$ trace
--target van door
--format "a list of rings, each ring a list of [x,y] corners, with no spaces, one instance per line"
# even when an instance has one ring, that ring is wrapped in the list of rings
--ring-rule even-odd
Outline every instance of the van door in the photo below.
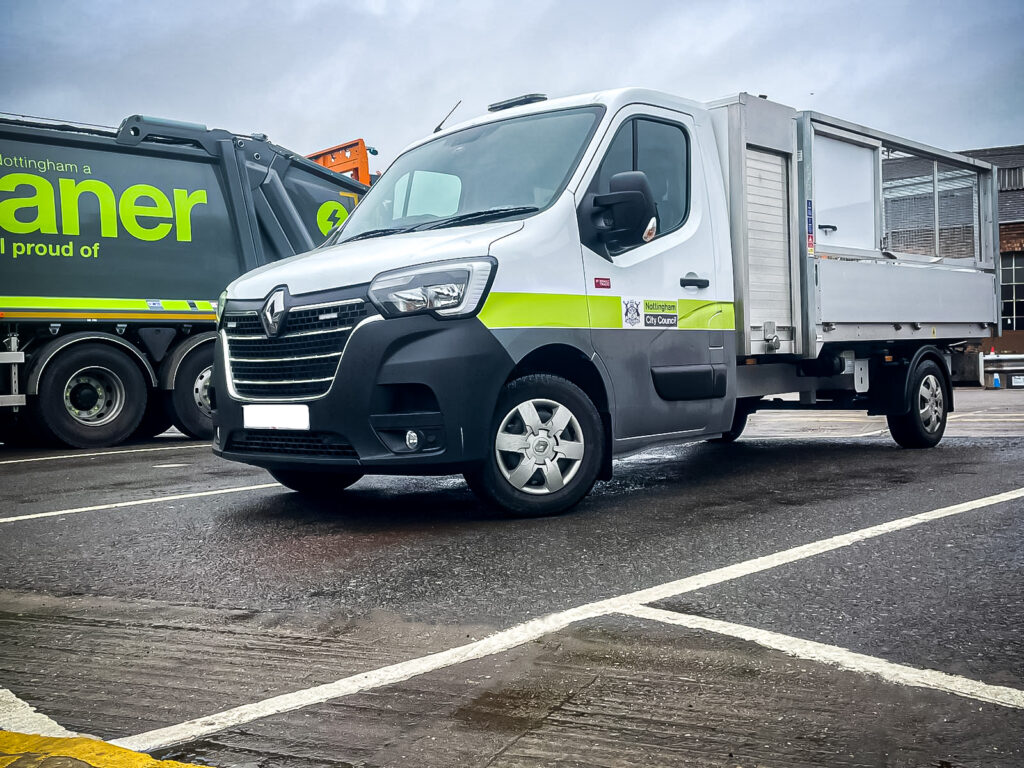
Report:
[[[681,113],[638,105],[618,114],[577,194],[580,229],[593,343],[611,378],[614,391],[613,432],[616,440],[667,434],[708,431],[726,419],[727,361],[732,356],[733,316],[731,300],[731,286],[715,285],[715,255],[702,162],[694,143],[696,134],[693,117]],[[652,241],[622,250],[601,241],[592,223],[594,195],[608,193],[611,176],[624,171],[643,171],[648,177],[657,205],[657,234]]]

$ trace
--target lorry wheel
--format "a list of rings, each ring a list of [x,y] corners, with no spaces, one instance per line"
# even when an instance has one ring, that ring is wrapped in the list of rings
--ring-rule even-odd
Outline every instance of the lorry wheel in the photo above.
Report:
[[[167,431],[172,426],[173,421],[164,402],[163,396],[165,393],[158,390],[150,390],[145,412],[138,426],[131,435],[132,440],[148,440]]]
[[[141,372],[134,362],[122,352],[102,344],[78,344],[63,352],[51,361],[44,370],[36,403],[37,422],[56,439],[72,447],[89,448],[116,445],[129,437],[141,421],[147,405],[147,388]]]
[[[933,360],[923,360],[913,371],[910,382],[911,402],[909,411],[905,414],[887,416],[888,427],[894,440],[903,448],[927,448],[935,446],[942,438],[947,421],[948,407],[944,384],[945,376],[939,366]]]
[[[601,418],[593,403],[581,389],[565,379],[545,374],[534,374],[517,379],[506,386],[499,399],[489,432],[491,449],[483,464],[465,473],[466,480],[472,490],[485,501],[515,516],[534,517],[562,513],[578,503],[592,488],[602,464],[604,445]]]
[[[173,423],[181,432],[195,439],[211,440],[213,436],[212,409],[209,392],[212,381],[213,361],[213,344],[205,344],[189,354],[181,364],[176,374],[174,386],[169,402]]]
[[[291,469],[267,470],[273,478],[287,488],[305,495],[314,496],[327,496],[347,488],[359,480],[364,474],[360,472],[349,470],[340,470],[319,472]]]

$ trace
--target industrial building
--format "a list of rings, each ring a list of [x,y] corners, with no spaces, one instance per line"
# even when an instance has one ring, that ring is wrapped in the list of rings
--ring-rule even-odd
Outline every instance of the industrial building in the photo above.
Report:
[[[1001,317],[1002,337],[991,342],[997,352],[1024,353],[1024,145],[1010,146],[963,151],[964,154],[983,160],[997,166],[997,180],[999,191],[998,207],[1000,238],[999,248],[1001,256]]]

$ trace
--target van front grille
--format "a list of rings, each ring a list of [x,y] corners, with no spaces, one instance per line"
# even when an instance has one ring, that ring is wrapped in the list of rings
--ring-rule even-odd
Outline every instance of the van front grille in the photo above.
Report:
[[[288,311],[280,336],[267,337],[257,311],[229,312],[224,315],[223,328],[227,343],[231,381],[236,393],[244,398],[263,399],[315,398],[326,394],[334,379],[345,344],[355,325],[370,314],[364,300],[355,299],[310,307],[295,307]]]
[[[242,430],[231,433],[226,448],[228,452],[286,455],[307,457],[342,458],[358,458],[358,454],[343,436],[328,432],[309,432],[278,430]]]

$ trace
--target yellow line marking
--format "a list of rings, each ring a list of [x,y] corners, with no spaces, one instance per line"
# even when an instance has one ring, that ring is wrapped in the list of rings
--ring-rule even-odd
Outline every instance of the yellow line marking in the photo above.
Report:
[[[277,482],[191,493],[165,496],[100,505],[96,505],[55,511],[0,518],[0,524],[26,520],[68,515],[85,512],[115,509],[197,498],[271,488],[280,486]]]
[[[205,768],[197,765],[167,760],[157,760],[145,754],[86,737],[60,738],[21,734],[0,730],[0,768],[11,766],[44,766],[52,764],[47,758],[72,758],[95,768]],[[68,765],[69,761],[53,760],[52,765]]]

